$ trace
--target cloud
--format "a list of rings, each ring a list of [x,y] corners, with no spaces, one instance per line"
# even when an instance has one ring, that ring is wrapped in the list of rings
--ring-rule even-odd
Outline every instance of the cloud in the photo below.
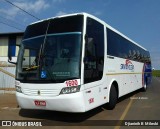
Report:
[[[51,1],[55,3],[59,2],[60,3],[65,2],[65,0],[53,0]]]
[[[9,16],[14,17],[15,17],[18,12],[18,9],[14,8],[12,8],[7,10],[5,9],[0,9],[0,13],[7,15],[6,17],[11,17]]]
[[[102,15],[102,12],[98,11],[93,14],[97,16]]]
[[[153,52],[154,51],[150,52],[151,56],[152,64],[153,67],[157,69],[160,69],[160,58],[159,54],[160,56],[160,51],[155,51]]]
[[[58,16],[59,16],[67,14],[66,12],[60,11],[55,15]]]
[[[26,10],[27,11],[32,11],[36,13],[42,10],[44,10],[49,7],[49,4],[47,3],[43,0],[39,0],[32,2],[27,2],[29,3],[25,2],[23,3],[17,2],[13,3],[20,7]]]
[[[15,2],[12,3],[14,4],[28,12],[33,13],[31,12],[37,13],[48,8],[49,8],[50,5],[49,4],[44,1],[46,0],[37,0],[33,2],[24,0],[19,0]],[[21,11],[17,8],[13,6],[11,8],[5,9],[0,9],[0,13],[3,13],[9,16],[13,17],[17,16],[20,12]]]

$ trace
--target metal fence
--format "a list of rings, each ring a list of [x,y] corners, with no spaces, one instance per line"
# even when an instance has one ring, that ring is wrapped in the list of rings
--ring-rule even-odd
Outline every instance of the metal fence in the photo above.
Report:
[[[15,66],[11,65],[8,65],[4,62],[0,62],[0,93],[9,93],[7,92],[11,93],[13,92],[14,94],[15,88]]]

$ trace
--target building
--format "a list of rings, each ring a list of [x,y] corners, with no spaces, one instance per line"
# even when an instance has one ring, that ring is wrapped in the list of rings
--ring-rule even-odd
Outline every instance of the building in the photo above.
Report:
[[[1,81],[0,86],[0,93],[4,93],[9,90],[16,90],[14,89],[15,81],[15,65],[8,63],[8,53],[10,53],[13,58],[12,58],[14,62],[16,62],[19,49],[20,48],[16,45],[20,45],[22,38],[24,33],[22,32],[18,32],[14,33],[0,33],[0,83]]]
[[[17,54],[18,56],[19,47],[16,45],[20,45],[24,32],[17,32],[15,33],[0,33],[0,62],[3,63],[1,62],[5,63],[4,62],[8,63],[8,54],[10,51],[11,56],[12,54],[13,60],[16,60]]]

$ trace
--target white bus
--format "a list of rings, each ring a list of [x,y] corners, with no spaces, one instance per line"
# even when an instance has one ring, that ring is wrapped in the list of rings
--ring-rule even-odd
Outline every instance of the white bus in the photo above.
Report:
[[[19,106],[23,109],[33,109],[50,110],[68,112],[85,112],[104,104],[107,104],[108,109],[113,109],[117,102],[118,98],[136,90],[142,88],[146,90],[147,86],[151,81],[151,65],[149,52],[144,48],[128,38],[101,20],[87,13],[78,13],[55,17],[39,21],[31,24],[27,27],[20,47],[16,68],[16,80],[15,84],[16,88],[16,95]]]

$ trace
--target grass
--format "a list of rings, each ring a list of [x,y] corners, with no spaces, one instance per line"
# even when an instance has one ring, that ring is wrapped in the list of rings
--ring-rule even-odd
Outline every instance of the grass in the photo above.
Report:
[[[152,72],[152,76],[160,77],[160,70],[153,70]]]

